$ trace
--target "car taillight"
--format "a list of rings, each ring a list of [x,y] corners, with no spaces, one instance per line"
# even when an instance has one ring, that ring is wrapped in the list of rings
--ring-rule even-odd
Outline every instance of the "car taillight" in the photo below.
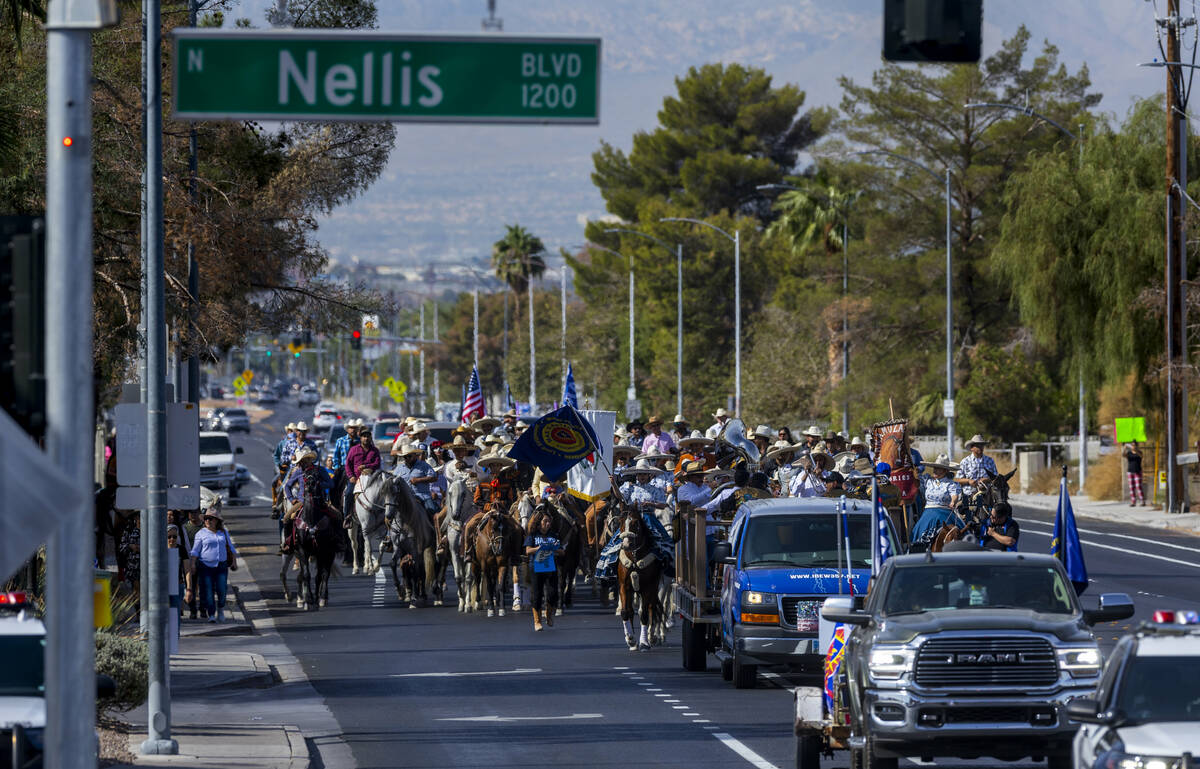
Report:
[[[335,417],[337,420],[341,420],[343,418],[340,414]]]
[[[11,591],[9,592],[0,592],[0,606],[9,606],[7,607],[23,606],[27,604],[27,594],[22,591]]]

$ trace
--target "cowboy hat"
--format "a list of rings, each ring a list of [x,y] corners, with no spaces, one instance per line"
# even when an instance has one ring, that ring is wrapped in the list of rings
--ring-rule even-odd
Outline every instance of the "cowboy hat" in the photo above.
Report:
[[[850,441],[849,445],[851,448],[859,446],[866,448],[867,446],[860,436],[856,436]]]
[[[834,459],[834,470],[843,476],[848,476],[854,468],[854,464],[856,460],[856,456],[851,452],[841,452]]]
[[[766,453],[764,458],[770,458],[781,455],[781,454],[795,451],[795,447],[792,444],[785,440],[779,440],[774,443]]]
[[[626,430],[632,430],[636,426],[640,427],[644,427],[646,424],[639,419],[633,419],[626,424]]]
[[[634,457],[635,461],[647,460],[648,461],[659,460],[668,458],[669,455],[662,452],[655,446],[651,446],[650,449]]]
[[[716,410],[712,415],[714,418],[729,417],[730,415],[728,411],[722,407]]]
[[[683,465],[678,474],[685,477],[690,476],[700,475],[704,474],[704,463],[700,460],[690,460],[683,463]]]
[[[706,446],[712,446],[714,442],[713,439],[705,437],[699,430],[693,430],[689,436],[678,441],[680,447],[682,448],[693,445]]]
[[[828,466],[821,469],[830,469],[833,465],[833,459],[830,454],[819,446],[817,446],[810,451],[809,458],[813,461],[814,465],[819,459],[824,459],[823,463]]]
[[[294,429],[297,431],[308,432],[309,428],[306,422],[300,421],[295,424]]]
[[[939,454],[934,461],[925,460],[924,465],[927,468],[933,468],[945,470],[949,472],[957,471],[958,465],[952,462],[947,454]]]
[[[664,423],[661,417],[657,415],[652,415],[646,422],[647,426],[656,424],[661,425]]]
[[[704,472],[705,478],[709,480],[717,480],[721,479],[728,480],[732,479],[733,475],[733,471],[728,469],[716,468]]]
[[[613,446],[613,454],[614,458],[623,455],[632,458],[636,458],[640,452],[637,446],[623,444],[619,444]]]
[[[310,448],[305,446],[296,451],[293,456],[293,462],[298,464],[304,459],[311,459],[315,461],[317,457],[316,453]]]
[[[517,418],[517,414],[515,410],[511,408],[505,412],[500,416],[503,418]]]
[[[296,429],[296,425],[294,422],[290,422],[285,426],[285,430],[289,432],[293,431]]]
[[[835,440],[840,436],[831,429],[826,431],[822,437],[824,441],[829,441]]]
[[[673,424],[683,424],[685,425],[689,423],[685,420],[682,414],[676,414],[672,420]]]
[[[523,430],[527,429],[531,426],[523,420],[518,420],[515,426],[515,430],[519,432]]]
[[[412,443],[401,443],[395,453],[403,457],[413,454],[423,454],[424,450],[419,445]]]
[[[759,424],[755,429],[752,437],[764,438],[770,440],[776,433],[767,425]]]
[[[624,471],[624,475],[641,475],[646,474],[653,475],[661,473],[662,469],[652,466],[647,459],[642,458],[634,465],[627,467]]]
[[[466,438],[460,433],[455,435],[453,441],[448,445],[452,449],[466,449],[472,452],[478,451],[478,447],[466,440]]]
[[[974,445],[986,446],[988,442],[981,434],[976,434],[964,444],[965,448],[970,448]]]
[[[623,440],[628,437],[628,433],[624,426],[618,426],[614,431],[614,437],[618,438]]]
[[[492,472],[492,467],[497,467],[501,469],[506,469],[516,466],[516,461],[508,457],[497,454],[484,457],[478,461],[479,465]]]
[[[491,416],[483,416],[471,422],[470,427],[479,432],[489,432],[501,423],[499,419]]]
[[[818,438],[822,438],[822,434],[819,428],[815,425],[811,425],[800,434],[804,436],[809,436]]]

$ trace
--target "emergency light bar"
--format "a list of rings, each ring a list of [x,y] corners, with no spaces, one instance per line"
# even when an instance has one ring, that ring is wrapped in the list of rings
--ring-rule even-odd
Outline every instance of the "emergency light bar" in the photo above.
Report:
[[[1188,610],[1172,611],[1174,610],[1156,610],[1153,616],[1153,622],[1157,624],[1200,625],[1200,612]]]

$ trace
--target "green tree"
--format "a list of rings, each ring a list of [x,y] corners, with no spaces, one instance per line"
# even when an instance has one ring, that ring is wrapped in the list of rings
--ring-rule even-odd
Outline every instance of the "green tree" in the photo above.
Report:
[[[493,244],[492,255],[492,265],[497,276],[508,285],[518,298],[525,293],[530,280],[540,277],[545,271],[544,253],[545,247],[541,239],[533,235],[520,224],[506,225],[505,235]]]
[[[1031,358],[1018,345],[1009,350],[982,342],[971,353],[973,376],[956,395],[960,410],[960,432],[965,435],[979,433],[998,437],[1006,442],[1018,441],[1035,434],[1054,434],[1069,422],[1069,397],[1056,387],[1041,361]]]

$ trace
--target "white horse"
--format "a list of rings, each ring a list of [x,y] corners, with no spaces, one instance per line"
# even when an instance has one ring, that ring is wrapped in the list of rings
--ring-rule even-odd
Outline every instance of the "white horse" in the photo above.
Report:
[[[665,630],[673,627],[676,608],[672,583],[672,577],[664,572],[661,577],[659,592],[659,597],[663,610]],[[674,526],[675,512],[670,508],[661,508],[655,510],[655,515],[673,541],[675,539]]]
[[[512,563],[511,568],[511,579],[513,587],[513,598],[512,607],[513,611],[521,611],[523,603],[529,603],[529,588],[521,573],[528,570],[527,562],[523,559],[518,563]],[[517,518],[520,525],[525,532],[529,531],[530,518],[536,508],[534,497],[530,492],[523,492],[516,504]]]
[[[464,480],[460,478],[450,484],[446,492],[444,508],[443,533],[445,534],[458,595],[458,610],[462,612],[471,610],[476,607],[468,600],[470,579],[468,561],[463,555],[462,546],[462,527],[475,515],[476,511],[471,495]]]
[[[363,470],[354,490],[355,506],[355,514],[362,534],[361,538],[351,536],[351,543],[354,550],[354,557],[356,564],[360,559],[359,548],[365,547],[366,552],[362,554],[363,574],[374,575],[381,566],[381,546],[387,534],[386,508],[392,493],[392,475],[380,470],[371,471]]]

